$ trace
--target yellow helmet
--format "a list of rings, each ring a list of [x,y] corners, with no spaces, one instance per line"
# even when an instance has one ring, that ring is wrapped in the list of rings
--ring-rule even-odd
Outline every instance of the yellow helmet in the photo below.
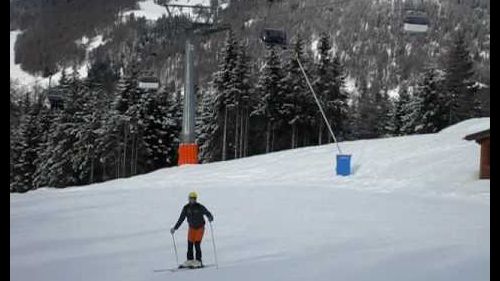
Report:
[[[198,197],[197,193],[193,191],[194,192],[190,192],[189,194],[189,198],[197,198]]]

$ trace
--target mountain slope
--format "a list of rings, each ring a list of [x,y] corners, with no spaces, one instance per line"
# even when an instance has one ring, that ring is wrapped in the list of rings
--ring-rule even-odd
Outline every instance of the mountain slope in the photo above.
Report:
[[[219,163],[163,169],[146,175],[89,186],[61,190],[43,189],[25,194],[11,194],[10,248],[11,252],[11,280],[209,280],[489,280],[490,182],[477,180],[479,149],[477,144],[462,140],[465,135],[489,127],[489,118],[468,120],[436,134],[341,143],[342,150],[353,155],[354,175],[345,178],[334,176],[335,145],[328,145],[292,150]],[[176,266],[172,243],[168,229],[176,220],[187,194],[191,190],[199,191],[200,199],[215,215],[214,227],[220,268],[176,273],[154,271]],[[175,235],[181,262],[184,258],[186,228],[185,223]],[[205,263],[212,263],[214,259],[209,228],[203,246]]]
[[[230,25],[241,41],[248,44],[249,55],[256,60],[256,69],[261,65],[265,49],[258,40],[262,27],[284,27],[291,39],[300,34],[309,43],[314,43],[322,31],[332,34],[332,42],[348,73],[359,86],[364,83],[377,89],[392,89],[406,82],[411,83],[425,67],[437,64],[450,45],[457,30],[461,28],[465,32],[469,48],[477,69],[477,80],[489,85],[489,16],[490,12],[489,1],[484,0],[472,1],[426,1],[426,9],[431,21],[430,32],[425,36],[409,36],[402,31],[404,14],[403,1],[369,1],[361,0],[339,1],[312,0],[308,1],[282,1],[270,7],[267,0],[234,0],[221,14],[221,21]],[[53,72],[83,60],[84,52],[74,41],[83,36],[91,37],[101,34],[115,41],[104,46],[94,60],[110,59],[125,64],[122,57],[129,45],[140,45],[141,37],[155,38],[145,45],[159,53],[153,68],[140,50],[135,50],[145,63],[140,67],[153,71],[164,82],[182,83],[182,59],[185,36],[178,34],[172,37],[166,32],[156,32],[165,28],[171,31],[176,27],[166,22],[153,24],[142,22],[125,23],[118,18],[133,13],[138,17],[144,16],[149,19],[157,19],[166,12],[152,0],[110,0],[104,12],[99,1],[72,1],[68,4],[61,0],[53,0],[57,5],[49,5],[43,9],[34,9],[33,15],[16,6],[11,9],[11,30],[26,30],[19,39],[19,44],[16,48],[16,62],[21,63],[23,69],[31,73],[44,73],[46,68]],[[216,58],[224,42],[224,33],[202,38],[197,71],[202,85],[211,77],[217,65]],[[172,1],[172,3],[207,4],[210,0]],[[40,3],[40,0],[17,0],[27,6],[32,2]],[[218,0],[221,5],[228,1]],[[125,32],[133,35],[124,36]]]

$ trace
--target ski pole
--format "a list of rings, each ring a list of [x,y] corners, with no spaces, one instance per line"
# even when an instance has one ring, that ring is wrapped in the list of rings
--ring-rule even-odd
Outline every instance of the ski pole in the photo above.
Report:
[[[171,233],[172,238],[174,247],[175,254],[176,258],[177,266],[179,266],[178,255],[176,244],[174,235],[175,234]]]
[[[214,235],[213,226],[212,228],[212,224],[210,221],[209,223],[211,231],[212,241],[213,242],[214,254],[216,267],[218,270],[218,265],[217,254],[215,242]]]

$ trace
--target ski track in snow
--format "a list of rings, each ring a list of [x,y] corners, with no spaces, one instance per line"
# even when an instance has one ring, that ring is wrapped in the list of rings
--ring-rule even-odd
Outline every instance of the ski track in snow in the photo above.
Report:
[[[477,180],[480,147],[474,142],[462,140],[466,134],[489,128],[490,118],[469,120],[435,134],[340,143],[343,152],[352,153],[354,174],[349,177],[334,176],[336,148],[332,144],[286,151],[210,164],[162,169],[149,174],[82,187],[74,187],[61,190],[43,188],[26,194],[12,194],[10,198],[10,280],[39,280],[43,281],[90,280],[125,281],[152,280],[202,280],[206,281],[235,280],[355,280],[359,281],[422,280],[486,281],[490,279],[490,180]],[[193,190],[199,191],[200,201],[213,212],[219,267],[179,272],[154,272],[176,266],[171,237],[168,230],[175,222],[188,193]],[[211,264],[214,260],[210,230],[208,226],[202,246],[205,263]],[[185,257],[186,222],[175,235],[181,263]]]

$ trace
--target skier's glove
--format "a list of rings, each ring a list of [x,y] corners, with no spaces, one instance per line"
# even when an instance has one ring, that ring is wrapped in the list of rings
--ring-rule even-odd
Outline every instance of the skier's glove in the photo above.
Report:
[[[211,217],[212,218],[208,218],[209,222],[213,222],[211,221],[215,220]]]
[[[175,230],[176,231],[174,227],[173,226],[170,230],[170,233],[173,234],[174,234]]]

